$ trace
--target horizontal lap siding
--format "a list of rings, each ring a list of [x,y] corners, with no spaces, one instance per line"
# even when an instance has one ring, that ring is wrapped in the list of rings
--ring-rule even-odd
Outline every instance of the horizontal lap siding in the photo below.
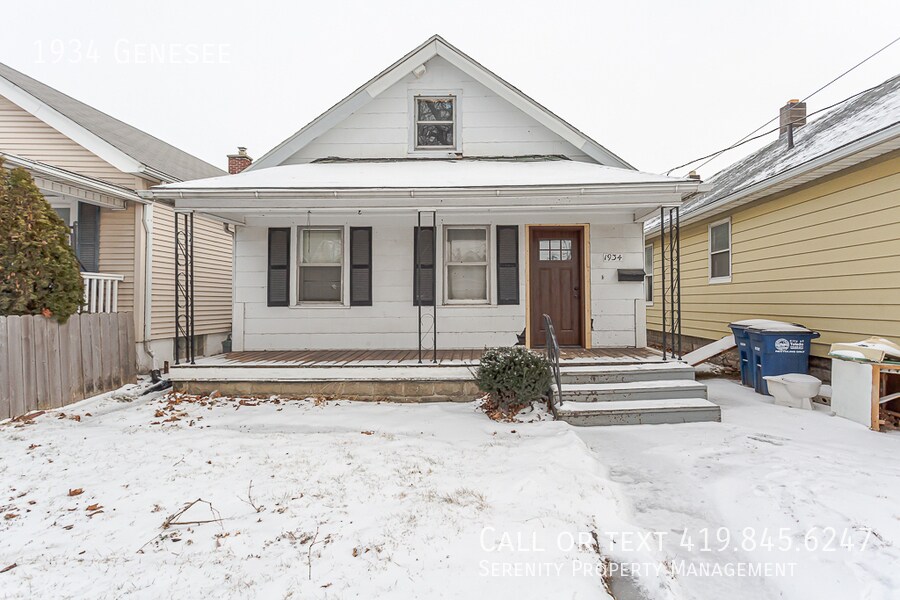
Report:
[[[221,333],[231,330],[232,239],[221,223],[195,216],[194,225],[195,327],[196,334]],[[175,337],[175,263],[174,240],[174,210],[169,206],[157,202],[154,206],[151,339],[161,339]]]
[[[136,225],[135,216],[136,212],[134,203],[128,203],[128,209],[119,211],[100,209],[100,247],[99,266],[100,272],[111,274],[122,275],[126,278],[118,283],[118,311],[123,312],[130,312],[134,310],[135,245],[136,241],[135,232]]]
[[[333,156],[352,158],[376,157],[381,158],[406,158],[409,150],[409,130],[413,121],[409,111],[409,89],[421,90],[422,93],[461,90],[460,114],[462,150],[465,156],[499,156],[541,154],[561,154],[577,160],[588,160],[584,153],[465,74],[439,56],[426,62],[427,71],[420,80],[411,74],[385,91],[287,160],[286,163],[303,163],[317,158]]]
[[[0,151],[25,157],[69,170],[82,175],[99,179],[134,190],[137,178],[133,175],[122,172],[61,133],[0,95]]]
[[[313,226],[367,226],[373,229],[373,306],[270,307],[266,305],[266,253],[267,227],[292,226],[292,236],[296,245],[297,227],[305,225],[306,215],[267,221],[255,220],[250,227],[239,227],[237,237],[237,279],[235,283],[235,301],[240,304],[245,350],[282,350],[316,348],[344,349],[349,348],[410,349],[417,347],[418,313],[413,303],[413,234],[416,216],[321,216],[314,219]],[[592,263],[595,267],[591,281],[594,345],[631,346],[635,345],[635,323],[638,318],[643,325],[643,314],[635,315],[635,302],[642,294],[641,284],[618,283],[615,269],[623,267],[639,268],[642,260],[641,226],[632,222],[631,215],[594,216],[591,228]],[[437,310],[438,348],[471,348],[514,343],[525,326],[525,223],[539,224],[548,220],[546,215],[505,215],[501,216],[439,215],[439,225],[517,225],[519,229],[520,305],[439,306]],[[443,300],[442,241],[438,251],[437,298]],[[297,284],[296,249],[293,245],[290,284],[295,298]],[[622,253],[624,263],[602,263],[603,253]],[[495,257],[491,261],[491,296],[496,303]],[[495,256],[496,240],[492,229],[490,251]],[[582,221],[590,216],[580,215]]]
[[[900,216],[900,155],[895,154],[770,201],[750,205],[732,214],[732,283],[708,285],[707,222],[685,227],[682,236],[682,333],[714,340],[728,333],[728,322],[753,317],[799,322],[823,334],[813,345],[813,354],[825,357],[832,342],[854,341],[875,335],[900,341]],[[654,240],[654,306],[648,309],[648,327],[661,330],[659,239]]]

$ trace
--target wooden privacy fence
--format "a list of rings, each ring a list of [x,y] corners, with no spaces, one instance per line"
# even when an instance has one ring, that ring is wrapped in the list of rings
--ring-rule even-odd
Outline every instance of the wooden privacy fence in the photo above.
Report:
[[[18,416],[34,410],[60,407],[103,392],[113,390],[135,380],[136,362],[133,319],[131,313],[84,313],[73,315],[64,325],[39,315],[0,317],[0,419]]]

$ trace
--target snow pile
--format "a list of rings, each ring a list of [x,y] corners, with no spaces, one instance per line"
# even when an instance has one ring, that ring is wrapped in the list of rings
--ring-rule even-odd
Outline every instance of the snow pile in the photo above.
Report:
[[[49,412],[27,423],[0,426],[0,515],[0,561],[0,587],[3,597],[478,598],[609,597],[597,568],[605,554],[617,555],[602,530],[622,531],[631,527],[619,519],[620,502],[602,464],[565,423],[494,423],[470,404],[419,405],[181,397],[153,395],[122,403],[112,395]],[[672,598],[665,575],[642,578],[657,598]],[[661,565],[651,552],[634,553],[650,564]]]

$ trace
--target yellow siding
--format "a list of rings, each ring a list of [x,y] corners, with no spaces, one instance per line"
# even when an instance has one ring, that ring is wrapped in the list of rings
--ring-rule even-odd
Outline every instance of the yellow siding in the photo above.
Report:
[[[135,203],[128,203],[128,209],[116,211],[101,208],[99,270],[104,273],[124,275],[125,279],[119,283],[118,292],[118,311],[123,312],[133,312],[134,306],[135,258]]]
[[[195,231],[194,249],[195,257],[195,334],[219,333],[231,330],[232,237],[220,223],[196,216],[194,225]],[[153,236],[151,340],[174,337],[175,266],[174,251],[174,211],[170,206],[156,202],[154,206]]]
[[[0,151],[39,161],[87,176],[132,189],[134,189],[137,179],[134,175],[122,172],[61,133],[0,95]]]
[[[898,152],[767,201],[755,202],[727,214],[682,228],[682,333],[713,340],[729,333],[728,322],[749,318],[768,318],[801,323],[823,334],[813,345],[813,355],[826,356],[832,342],[854,341],[877,334],[900,342],[900,160]],[[732,220],[732,282],[708,284],[708,224],[729,216]],[[648,307],[648,329],[661,330],[660,240],[654,238],[654,306]]]

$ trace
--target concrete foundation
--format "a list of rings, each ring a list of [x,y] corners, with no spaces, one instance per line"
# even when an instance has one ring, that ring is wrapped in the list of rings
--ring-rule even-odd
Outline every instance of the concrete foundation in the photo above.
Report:
[[[331,397],[354,400],[404,402],[470,402],[483,395],[473,380],[445,380],[441,381],[413,380],[352,380],[343,381],[174,381],[175,391],[192,394],[206,395],[215,391],[228,396],[261,396],[278,395],[286,397]]]

